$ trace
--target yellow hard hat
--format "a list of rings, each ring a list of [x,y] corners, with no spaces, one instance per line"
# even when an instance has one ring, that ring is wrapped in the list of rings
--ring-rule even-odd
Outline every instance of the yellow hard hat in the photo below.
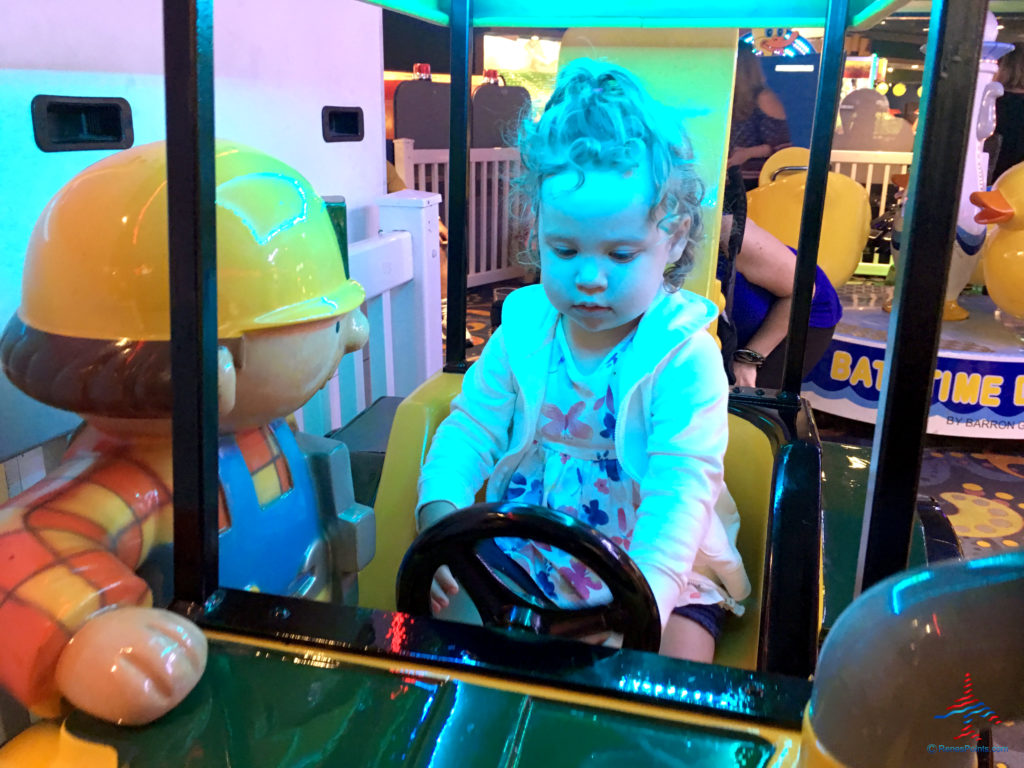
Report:
[[[113,154],[82,171],[52,198],[36,224],[27,252],[19,317],[26,325],[51,334],[94,339],[166,340],[170,338],[166,161],[165,142],[156,142]],[[335,232],[324,203],[306,179],[289,166],[257,150],[219,139],[216,143],[216,205],[219,338],[235,338],[248,331],[290,325],[344,314],[363,303],[364,290],[346,275]]]

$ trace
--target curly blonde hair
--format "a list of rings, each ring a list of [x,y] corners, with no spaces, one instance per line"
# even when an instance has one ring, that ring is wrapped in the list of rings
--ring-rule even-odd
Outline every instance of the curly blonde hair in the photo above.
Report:
[[[654,203],[651,210],[652,222],[670,237],[670,248],[678,248],[682,240],[681,256],[666,267],[665,282],[668,289],[678,288],[693,265],[696,248],[702,233],[701,209],[704,187],[695,170],[691,146],[679,119],[674,119],[669,110],[652,99],[629,71],[611,64],[583,58],[566,65],[558,75],[555,90],[538,122],[522,119],[518,139],[523,170],[514,183],[521,215],[530,229],[526,250],[521,256],[528,265],[539,266],[537,227],[541,187],[546,178],[569,171],[578,174],[577,190],[583,184],[587,169],[613,169],[626,172],[648,162],[654,184]]]

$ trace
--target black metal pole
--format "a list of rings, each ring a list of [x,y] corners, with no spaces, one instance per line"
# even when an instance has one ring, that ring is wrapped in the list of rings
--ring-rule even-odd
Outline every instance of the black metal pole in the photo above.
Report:
[[[174,586],[176,604],[202,605],[218,585],[217,516],[218,485],[217,430],[217,327],[213,71],[213,0],[164,0],[164,36],[171,313],[171,361],[173,388]]]
[[[849,11],[849,0],[829,0],[823,47],[818,80],[809,160],[799,234],[797,258],[782,387],[783,396],[796,399],[801,390],[807,333],[816,269],[832,144],[844,64],[844,43]]]
[[[449,198],[447,202],[449,231],[448,240],[446,363],[444,370],[448,372],[464,372],[467,367],[465,360],[465,341],[468,262],[468,200],[473,191],[469,188],[470,166],[470,108],[473,31],[472,24],[472,0],[452,0],[450,12],[450,36],[451,80],[450,97]]]
[[[923,88],[922,120],[917,129],[905,217],[906,244],[901,251],[885,359],[856,582],[857,592],[906,567],[921,464],[921,454],[934,385],[933,379],[941,329],[941,314],[958,209],[965,151],[969,139],[986,6],[976,0],[933,0]]]

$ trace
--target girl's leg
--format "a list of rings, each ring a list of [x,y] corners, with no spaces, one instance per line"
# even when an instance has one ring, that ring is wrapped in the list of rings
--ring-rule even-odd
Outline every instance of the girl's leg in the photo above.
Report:
[[[806,342],[803,374],[805,379],[828,349],[835,330],[834,326],[829,328],[823,328],[809,327]],[[784,339],[772,352],[758,371],[756,382],[758,387],[773,388],[781,388],[785,359],[786,343]]]
[[[809,327],[806,346],[804,372],[805,378],[826,353],[832,340],[836,326],[821,328]]]
[[[677,614],[672,614],[663,633],[660,651],[660,655],[706,663],[712,663],[715,647],[715,641],[712,635],[696,621]]]

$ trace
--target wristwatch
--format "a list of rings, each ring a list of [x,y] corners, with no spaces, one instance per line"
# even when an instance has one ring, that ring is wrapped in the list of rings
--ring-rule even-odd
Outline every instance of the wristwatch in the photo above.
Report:
[[[734,361],[752,365],[756,367],[761,367],[765,361],[765,357],[761,354],[749,348],[740,348],[735,351],[733,357]]]

